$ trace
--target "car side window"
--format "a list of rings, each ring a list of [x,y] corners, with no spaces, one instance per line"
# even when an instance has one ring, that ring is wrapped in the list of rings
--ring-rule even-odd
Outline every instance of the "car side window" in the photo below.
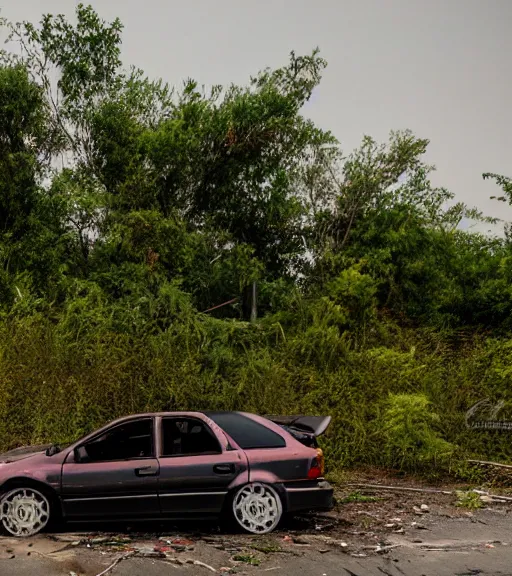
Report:
[[[150,418],[146,419],[127,422],[109,430],[100,436],[83,445],[79,449],[80,462],[101,462],[133,459],[150,457],[154,455],[153,442],[153,422]]]
[[[286,442],[284,438],[272,430],[258,422],[240,413],[232,412],[208,412],[207,415],[244,450],[256,449],[281,448],[286,447]]]
[[[162,456],[179,456],[192,455],[215,454],[221,453],[221,448],[217,439],[207,425],[199,420],[191,418],[164,418],[162,421]]]

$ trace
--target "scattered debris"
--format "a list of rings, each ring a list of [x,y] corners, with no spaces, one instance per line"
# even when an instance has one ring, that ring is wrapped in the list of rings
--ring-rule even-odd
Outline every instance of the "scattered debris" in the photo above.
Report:
[[[108,567],[103,571],[100,573],[96,575],[98,576],[103,576],[107,574],[123,560],[124,560],[134,555],[133,551],[128,553],[123,555],[119,557]]]
[[[468,460],[467,462],[471,464],[475,464],[483,466],[489,466],[507,469],[512,469],[512,465],[505,465],[505,464],[488,461],[472,460]]]
[[[479,495],[482,500],[485,498],[489,501],[497,503],[505,503],[510,502],[512,501],[512,497],[502,496],[503,495],[490,494],[489,492],[481,490],[474,489],[473,492]]]
[[[443,494],[450,495],[454,493],[453,491],[440,490],[436,489],[424,488],[419,488],[403,486],[393,486],[374,484],[348,483],[344,486],[367,488],[365,489],[382,490],[396,491],[411,492],[415,492],[437,494]]]
[[[311,542],[305,538],[304,537],[296,536],[294,537],[292,537],[292,539],[293,543],[298,545],[305,546],[310,546],[311,544]]]
[[[90,534],[78,533],[67,533],[65,534],[48,534],[48,538],[55,541],[67,543],[82,542],[86,538],[90,538],[91,536]]]
[[[196,544],[191,540],[187,539],[178,537],[174,538],[161,537],[159,541],[164,543],[164,545],[159,545],[155,546],[155,551],[159,550],[165,552],[173,551],[177,552],[190,551],[194,550]]]
[[[379,543],[379,544],[372,546],[363,546],[362,549],[367,550],[371,550],[378,553],[383,553],[387,552],[392,549],[397,548],[401,546],[401,544],[391,544]]]
[[[372,513],[366,510],[359,510],[355,512],[357,513],[355,514],[368,516],[376,519],[380,519],[380,515]]]
[[[192,559],[188,559],[187,558],[186,563],[205,568],[215,573],[218,571],[213,567],[201,561]]]
[[[273,554],[301,556],[314,549],[318,554],[346,554],[356,558],[385,553],[399,546],[415,546],[424,551],[460,549],[453,545],[446,547],[436,542],[424,544],[418,531],[435,531],[436,524],[445,516],[461,521],[481,522],[480,515],[463,509],[509,503],[512,497],[496,495],[480,489],[462,491],[359,483],[347,485],[357,488],[353,492],[335,495],[339,506],[329,513],[297,516],[286,532],[261,536],[231,535],[215,531],[205,535],[143,534],[73,533],[48,537],[64,544],[63,550],[78,546],[93,548],[103,555],[114,555],[116,565],[125,558],[134,557],[157,559],[180,566],[193,565],[198,567],[197,573],[209,571],[222,576],[227,576],[269,560],[266,556]],[[218,569],[198,559],[209,557],[200,555],[206,546],[215,549],[215,557],[222,558],[216,551],[222,551],[226,556],[220,562],[229,564]],[[491,549],[497,544],[484,541],[472,545],[476,550]],[[455,494],[459,501],[465,497],[477,506],[458,504],[459,510],[455,508]],[[112,564],[100,576],[111,576]],[[505,513],[501,507],[494,510]],[[189,553],[196,550],[197,556]]]
[[[412,527],[419,530],[428,530],[428,528],[424,525],[417,522],[411,522],[411,527]]]

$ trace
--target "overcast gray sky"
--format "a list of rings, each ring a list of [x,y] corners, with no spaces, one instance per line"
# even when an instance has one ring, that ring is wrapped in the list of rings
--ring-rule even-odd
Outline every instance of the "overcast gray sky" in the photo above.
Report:
[[[124,24],[123,57],[126,63],[140,66],[151,76],[163,78],[173,84],[191,77],[205,84],[245,83],[250,75],[267,66],[276,67],[286,62],[290,50],[303,54],[318,45],[329,64],[320,88],[304,111],[322,127],[333,130],[346,152],[357,146],[364,133],[384,140],[391,129],[411,128],[416,134],[432,140],[428,159],[438,167],[435,183],[449,188],[459,199],[484,210],[491,215],[512,219],[512,210],[504,211],[504,205],[490,200],[489,196],[499,191],[494,185],[481,179],[484,170],[512,175],[512,0],[142,0],[92,0],[92,4],[102,17],[110,20],[119,15]],[[4,0],[1,14],[11,20],[39,20],[42,12],[73,14],[76,0]]]

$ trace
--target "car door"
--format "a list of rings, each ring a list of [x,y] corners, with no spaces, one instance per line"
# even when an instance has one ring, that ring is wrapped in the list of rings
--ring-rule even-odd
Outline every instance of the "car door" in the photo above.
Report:
[[[62,467],[62,498],[65,517],[72,520],[138,518],[156,518],[160,516],[158,497],[158,485],[159,463],[155,455],[155,433],[154,418],[144,417],[117,424],[75,448],[68,456]]]
[[[160,473],[158,481],[161,511],[164,516],[172,518],[216,515],[221,512],[230,485],[237,476],[247,470],[247,461],[244,453],[240,450],[234,450],[223,447],[217,436],[206,421],[196,417],[180,416],[162,417],[160,428],[161,436]]]

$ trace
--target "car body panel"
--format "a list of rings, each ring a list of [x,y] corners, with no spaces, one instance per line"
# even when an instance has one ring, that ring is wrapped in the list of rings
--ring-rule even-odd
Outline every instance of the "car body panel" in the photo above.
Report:
[[[266,448],[246,450],[250,471],[250,481],[268,481],[272,478],[276,481],[285,483],[305,479],[312,461],[316,456],[316,450],[303,445],[289,434],[280,426],[264,418],[254,415],[245,413],[244,416],[258,422],[286,439],[286,448]]]
[[[22,458],[0,464],[0,487],[7,482],[25,478],[31,481],[39,482],[47,486],[58,494],[60,492],[62,463],[66,454],[59,453],[51,457],[46,456],[44,452],[36,452]]]
[[[332,508],[333,504],[333,489],[329,483],[323,479],[306,482],[298,482],[286,485],[284,490],[286,501],[286,510],[290,513],[312,510],[328,510]]]
[[[200,421],[210,428],[219,445],[220,452],[216,454],[203,454],[183,456],[164,456],[162,445],[159,452],[160,472],[158,489],[162,516],[172,518],[180,518],[186,515],[207,516],[220,514],[227,496],[237,478],[241,475],[247,474],[248,469],[247,460],[244,452],[237,447],[230,445],[229,440],[224,431],[205,415],[200,413],[178,414],[163,414],[159,418],[158,430],[162,430],[163,420],[178,420],[182,417]]]
[[[207,515],[220,513],[233,483],[239,475],[247,470],[247,460],[238,450],[214,455],[203,455],[183,457],[165,457],[160,459],[159,495],[162,514],[167,517],[180,517],[187,511],[192,515]],[[216,469],[223,470],[220,474],[215,472]]]
[[[84,519],[99,517],[110,518],[136,518],[142,516],[146,516],[150,518],[158,517],[160,513],[158,494],[158,481],[159,461],[155,457],[119,462],[89,462],[83,463],[65,462],[62,468],[61,498],[65,517]],[[138,476],[136,471],[149,467],[155,470],[154,476]]]

